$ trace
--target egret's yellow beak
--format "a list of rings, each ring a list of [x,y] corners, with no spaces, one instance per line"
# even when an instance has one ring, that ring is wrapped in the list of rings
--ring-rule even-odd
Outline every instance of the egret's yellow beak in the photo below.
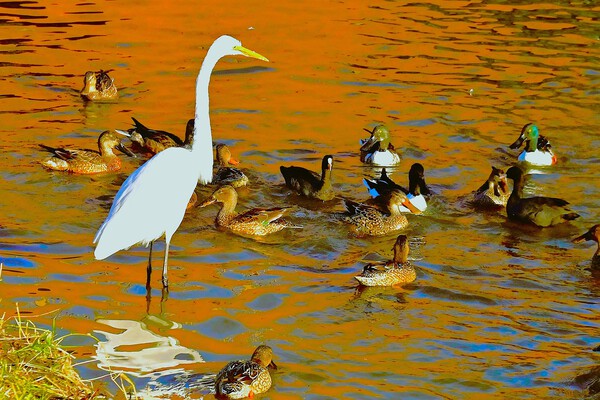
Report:
[[[240,52],[244,55],[250,57],[269,62],[267,58],[263,56],[258,53],[248,49],[240,45],[241,46],[235,46],[234,49]]]

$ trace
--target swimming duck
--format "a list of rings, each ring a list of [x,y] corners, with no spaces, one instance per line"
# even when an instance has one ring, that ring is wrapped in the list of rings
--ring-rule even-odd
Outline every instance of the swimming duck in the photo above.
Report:
[[[135,157],[133,153],[123,146],[121,142],[122,138],[121,135],[127,136],[129,134],[110,130],[103,132],[98,139],[98,145],[99,151],[83,149],[77,149],[55,148],[41,144],[40,146],[54,155],[41,162],[45,167],[53,170],[64,171],[80,174],[91,174],[118,171],[121,167],[121,161],[114,152],[114,148],[130,156]]]
[[[216,376],[215,385],[215,389],[217,397],[231,399],[242,399],[266,392],[271,386],[272,382],[268,368],[278,369],[276,365],[273,361],[273,353],[271,348],[265,345],[261,345],[257,347],[249,360],[242,360],[229,362]]]
[[[332,155],[325,155],[322,160],[322,172],[320,176],[316,173],[307,169],[301,167],[293,166],[288,167],[280,166],[280,170],[285,180],[287,186],[302,195],[311,198],[319,199],[325,201],[333,199],[334,195],[331,177],[332,173],[333,159]]]
[[[506,175],[503,170],[492,166],[492,170],[486,182],[474,193],[473,204],[479,207],[491,207],[506,206],[510,193],[506,179]]]
[[[427,203],[424,195],[429,195],[431,193],[424,179],[424,167],[419,163],[414,163],[409,170],[409,186],[408,190],[392,181],[388,176],[385,168],[382,167],[381,178],[373,180],[364,178],[363,181],[367,187],[369,192],[374,199],[387,195],[391,190],[398,189],[404,192],[411,203],[421,212],[427,208]],[[401,205],[400,212],[411,212],[408,208]]]
[[[135,127],[128,130],[128,131],[131,136],[131,141],[136,143],[149,152],[155,154],[160,152],[167,148],[174,147],[178,147],[191,146],[193,141],[194,129],[194,119],[189,119],[186,125],[185,140],[182,141],[179,137],[169,132],[158,130],[148,128],[136,119],[132,117]]]
[[[507,202],[506,208],[508,217],[510,219],[518,220],[534,224],[540,227],[547,227],[579,218],[579,214],[572,212],[568,207],[568,202],[561,199],[541,196],[528,198],[522,198],[524,185],[523,172],[519,167],[514,166],[508,169],[506,176],[514,182],[512,192]]]
[[[400,157],[393,146],[390,142],[390,134],[387,128],[382,125],[378,125],[371,131],[364,129],[371,134],[368,139],[362,139],[360,142],[361,146],[360,151],[360,160],[365,163],[381,166],[392,166],[398,164],[400,161]]]
[[[118,92],[113,80],[105,71],[101,70],[97,72],[87,71],[84,77],[84,86],[80,93],[81,96],[88,100],[96,101],[109,100],[114,100],[118,98]]]
[[[262,209],[264,208],[254,208],[239,214],[234,210],[237,204],[237,193],[233,187],[229,185],[225,185],[216,190],[210,197],[200,204],[200,208],[215,203],[222,203],[221,208],[217,215],[216,220],[217,226],[228,228],[235,232],[250,235],[264,235],[277,232],[287,227],[292,227],[289,222],[281,218],[285,213],[289,211],[290,207]]]
[[[350,224],[350,228],[351,232],[358,236],[370,236],[385,235],[391,232],[403,229],[408,226],[408,219],[401,213],[400,209],[403,205],[417,215],[421,212],[409,202],[405,194],[401,191],[396,189],[388,193],[385,198],[386,202],[383,206],[383,210],[377,207],[352,201],[347,199],[342,200],[347,211],[339,215],[341,220]]]
[[[215,173],[213,179],[213,183],[221,185],[227,184],[236,188],[244,186],[248,183],[248,178],[241,170],[232,166],[240,163],[233,158],[227,145],[223,144],[219,144],[216,148],[217,162],[219,166],[218,170]]]
[[[361,274],[355,277],[363,286],[392,286],[398,284],[413,282],[416,278],[416,273],[414,268],[408,260],[409,247],[406,235],[399,235],[393,247],[394,255],[393,260],[380,263],[372,263],[365,266]]]
[[[557,159],[552,150],[548,139],[543,136],[539,135],[537,126],[531,123],[528,123],[523,127],[519,137],[514,143],[510,145],[510,149],[518,149],[525,141],[525,150],[518,156],[518,161],[523,162],[527,162],[533,165],[540,166],[549,166],[557,163]]]
[[[580,243],[586,241],[594,241],[598,244],[598,248],[597,248],[595,253],[592,258],[592,268],[600,268],[600,224],[596,224],[585,233],[578,237],[572,240],[573,243]]]

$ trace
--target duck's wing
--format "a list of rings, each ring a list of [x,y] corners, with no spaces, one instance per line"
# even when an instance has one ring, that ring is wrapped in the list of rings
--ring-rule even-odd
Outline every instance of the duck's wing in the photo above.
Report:
[[[257,378],[263,368],[260,365],[252,361],[247,360],[245,361],[240,360],[238,361],[233,361],[227,364],[218,374],[216,378],[216,383],[235,382],[239,382],[249,384]]]
[[[237,168],[233,167],[220,167],[215,174],[213,180],[215,183],[226,184],[243,179],[245,175],[242,171]]]
[[[243,223],[254,222],[259,223],[266,226],[272,222],[277,220],[287,213],[290,208],[288,207],[281,207],[279,208],[254,208],[247,211],[243,213],[238,215],[235,219],[239,222],[245,222]]]
[[[45,150],[52,153],[57,157],[63,160],[71,160],[78,157],[83,153],[88,152],[94,152],[90,150],[75,150],[63,148],[56,148],[40,144],[39,146]]]
[[[521,199],[520,206],[520,212],[521,216],[527,218],[539,226],[548,226],[556,224],[563,221],[575,219],[579,217],[579,214],[572,212],[568,207],[569,203],[563,199],[547,197],[533,197],[531,198]]]
[[[183,140],[177,136],[169,132],[160,130],[156,130],[148,128],[135,118],[131,117],[134,122],[135,127],[135,131],[137,132],[145,138],[149,138],[158,142],[167,147],[183,146]]]
[[[318,174],[312,171],[302,167],[292,166],[288,167],[280,166],[280,170],[283,176],[288,187],[298,191],[302,191],[305,187],[309,186],[313,188],[317,188],[321,186],[321,176]]]

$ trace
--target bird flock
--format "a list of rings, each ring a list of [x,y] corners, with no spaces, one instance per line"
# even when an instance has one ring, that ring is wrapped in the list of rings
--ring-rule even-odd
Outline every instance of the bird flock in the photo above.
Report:
[[[147,276],[149,286],[153,242],[164,236],[166,242],[162,275],[163,287],[168,288],[168,265],[169,245],[187,210],[198,201],[194,190],[198,184],[214,183],[219,187],[207,198],[198,204],[200,208],[216,203],[220,207],[215,220],[216,225],[243,235],[266,235],[288,228],[300,228],[285,218],[294,207],[253,208],[241,213],[235,211],[238,200],[236,189],[249,183],[248,177],[240,170],[228,147],[223,144],[216,145],[217,167],[213,173],[213,149],[209,110],[209,83],[212,70],[221,57],[240,55],[268,62],[267,58],[242,46],[238,40],[229,36],[220,36],[210,47],[200,69],[196,83],[195,117],[187,122],[183,141],[179,136],[165,131],[150,129],[133,117],[134,127],[126,130],[105,131],[98,137],[98,151],[41,146],[52,155],[41,163],[47,169],[80,174],[111,173],[122,168],[116,149],[130,156],[136,156],[121,143],[126,138],[140,151],[152,156],[127,178],[115,196],[109,212],[94,238],[96,259],[102,260],[119,251],[137,244],[150,246]],[[425,181],[425,169],[421,163],[413,163],[408,174],[408,189],[389,178],[386,168],[397,165],[401,158],[391,141],[390,131],[383,125],[377,125],[369,132],[369,137],[360,141],[360,162],[382,168],[379,179],[364,178],[364,183],[371,198],[361,203],[343,198],[344,212],[335,213],[335,218],[348,225],[349,232],[360,237],[392,234],[405,229],[409,224],[406,214],[422,214],[427,208],[427,199],[433,195]],[[524,148],[517,158],[518,163],[506,171],[492,166],[489,178],[472,194],[471,203],[476,208],[505,209],[508,219],[542,228],[549,227],[576,219],[580,216],[571,210],[567,201],[551,197],[524,197],[523,190],[530,166],[553,166],[558,162],[548,139],[540,134],[536,125],[527,122],[516,141],[508,147],[515,149]],[[266,391],[272,386],[268,368],[276,368],[270,346],[260,345],[248,360],[230,362],[217,374],[215,389],[218,396],[234,399],[249,397]],[[411,282],[416,279],[415,269],[408,260],[409,247],[407,235],[400,234],[393,245],[393,260],[367,264],[356,278],[361,286],[389,286]],[[332,185],[333,155],[324,155],[319,173],[297,166],[281,166],[280,171],[286,186],[298,195],[317,201],[332,201],[336,195]],[[113,80],[106,71],[90,72],[85,74],[81,96],[90,101],[115,101],[119,96]],[[600,241],[600,223],[572,241]],[[600,242],[592,260],[592,268],[600,268]],[[511,191],[506,179],[513,181]],[[153,217],[148,219],[149,209]]]

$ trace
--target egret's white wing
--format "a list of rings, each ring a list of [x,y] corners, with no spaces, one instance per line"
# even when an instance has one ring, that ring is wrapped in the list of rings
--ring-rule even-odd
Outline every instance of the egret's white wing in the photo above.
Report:
[[[123,184],[116,195],[107,218],[98,231],[94,240],[97,244],[94,254],[96,259],[103,259],[122,249],[126,249],[137,243],[147,244],[161,237],[165,232],[173,234],[183,218],[187,204],[197,183],[198,177],[198,172],[194,166],[193,154],[190,150],[183,148],[169,148],[157,154],[131,174]]]

